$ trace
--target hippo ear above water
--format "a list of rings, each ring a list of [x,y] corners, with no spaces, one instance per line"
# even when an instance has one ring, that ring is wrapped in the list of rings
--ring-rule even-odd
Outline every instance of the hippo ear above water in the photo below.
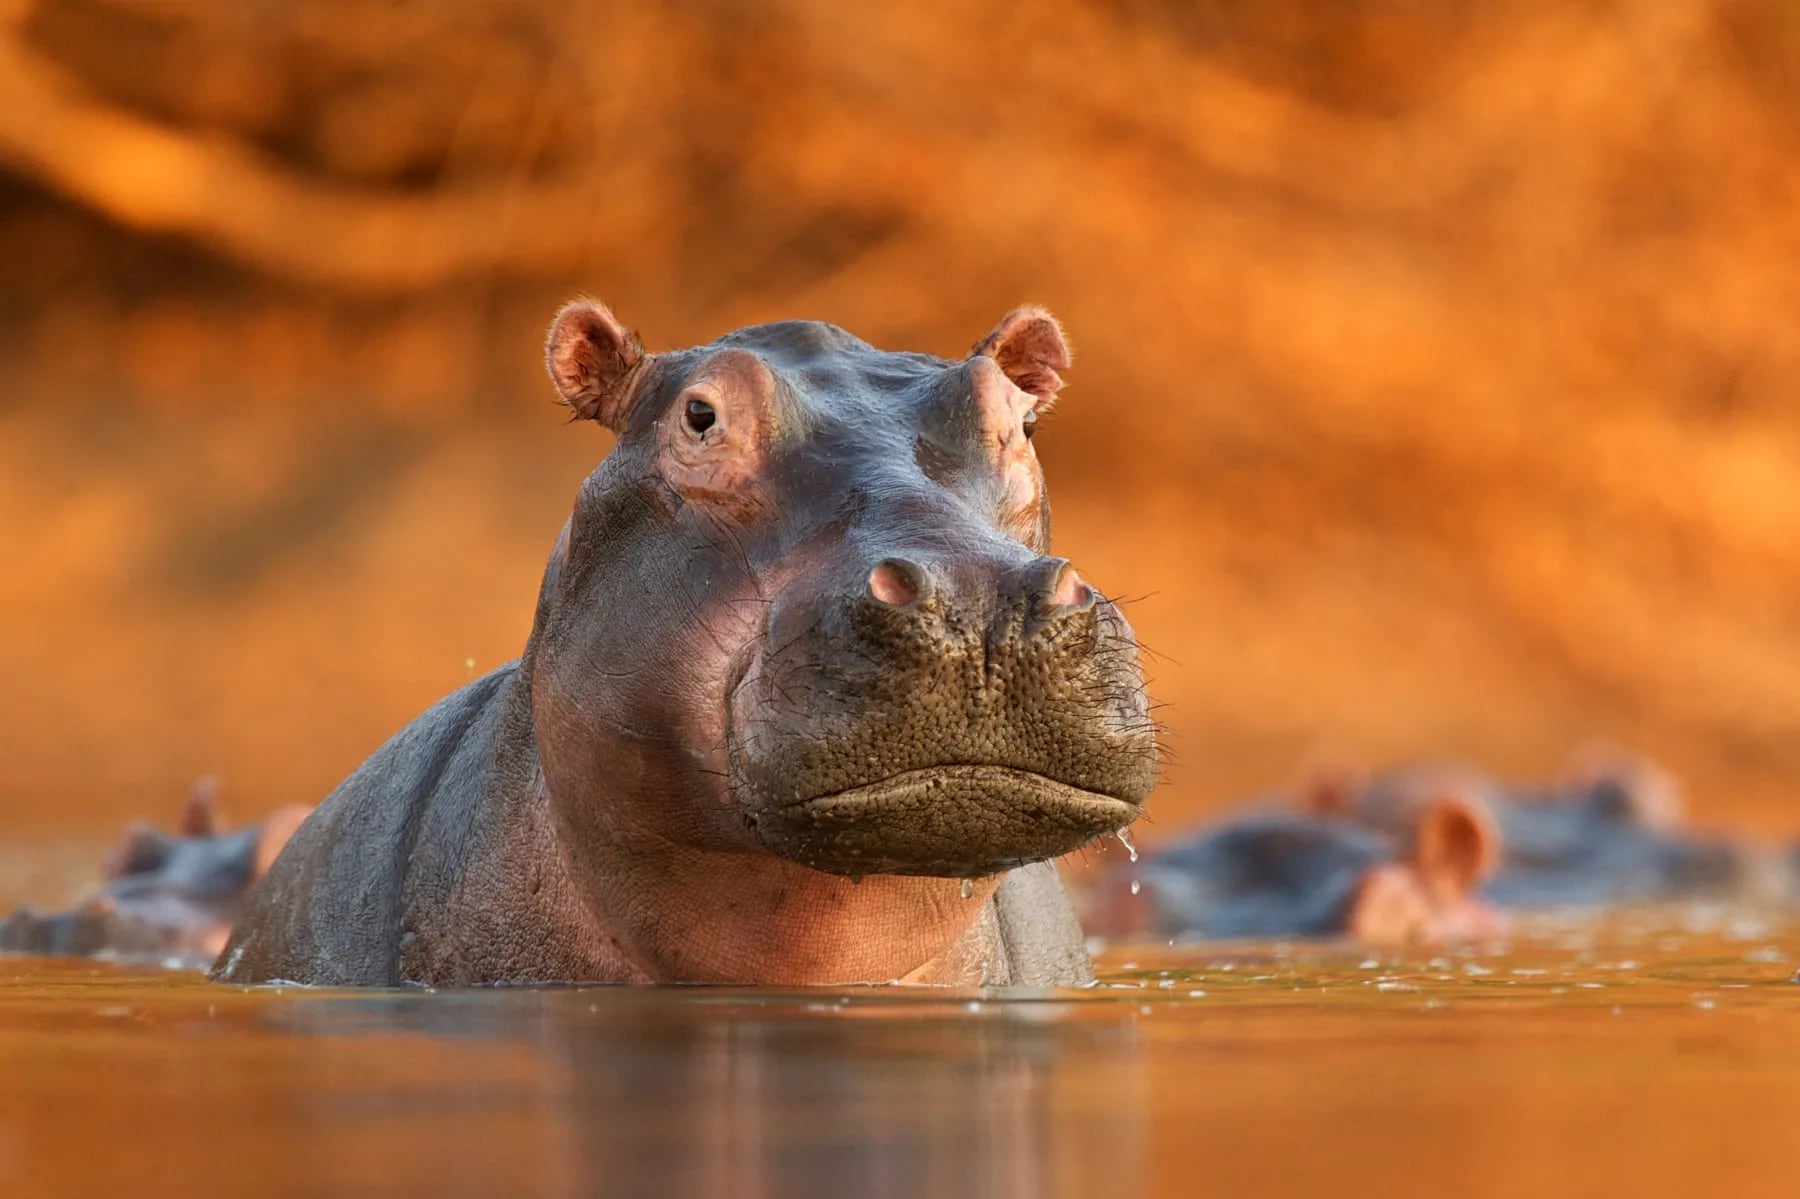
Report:
[[[1413,865],[1434,891],[1445,894],[1465,894],[1473,889],[1496,870],[1501,850],[1499,830],[1485,804],[1451,793],[1430,802],[1419,814],[1411,855]]]
[[[1020,389],[1037,397],[1042,410],[1050,405],[1063,384],[1060,373],[1071,365],[1071,353],[1057,320],[1045,309],[1024,306],[1008,314],[972,351],[971,356],[984,356],[994,359],[1008,378]]]
[[[633,370],[645,358],[636,334],[622,325],[606,307],[594,301],[579,301],[565,306],[553,322],[546,349],[546,365],[562,399],[580,418],[594,420],[617,432],[623,423]]]

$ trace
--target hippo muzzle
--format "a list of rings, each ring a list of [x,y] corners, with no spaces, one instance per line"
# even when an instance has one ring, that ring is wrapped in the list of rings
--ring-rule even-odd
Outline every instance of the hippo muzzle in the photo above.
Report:
[[[798,587],[772,605],[765,646],[732,694],[729,743],[736,803],[758,839],[769,851],[817,869],[855,877],[870,873],[979,877],[1069,852],[1132,823],[1155,784],[1156,740],[1133,634],[1117,607],[1085,583],[1066,560],[1020,553],[977,555],[961,549],[938,561],[890,554],[821,603]]]

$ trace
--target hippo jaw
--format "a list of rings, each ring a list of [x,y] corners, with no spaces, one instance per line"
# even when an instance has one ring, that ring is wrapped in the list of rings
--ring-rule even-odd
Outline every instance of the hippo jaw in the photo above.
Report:
[[[1115,606],[1091,592],[1079,604],[1045,607],[1042,602],[1066,570],[1061,560],[1028,558],[1017,570],[975,570],[959,605],[943,568],[915,570],[930,605],[893,612],[867,594],[801,587],[772,604],[763,649],[730,691],[726,741],[735,807],[755,841],[771,853],[817,870],[854,877],[870,874],[978,878],[1069,853],[1132,824],[1155,784],[1157,750],[1133,634]]]
[[[1127,827],[1143,813],[1141,803],[1066,784],[1032,771],[997,765],[947,765],[906,771],[872,783],[777,806],[747,809],[745,815],[764,847],[781,856],[819,870],[854,877],[870,873],[972,878],[991,875],[1036,861],[1060,856]]]

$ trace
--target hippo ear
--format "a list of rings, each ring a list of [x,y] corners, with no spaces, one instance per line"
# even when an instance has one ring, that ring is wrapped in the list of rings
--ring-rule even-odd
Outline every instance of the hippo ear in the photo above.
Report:
[[[1492,873],[1498,864],[1501,846],[1499,830],[1485,804],[1454,794],[1431,801],[1419,814],[1411,855],[1415,868],[1433,892],[1442,895],[1466,894]]]
[[[1024,307],[1010,313],[971,351],[971,356],[984,356],[994,359],[1008,378],[1020,389],[1037,397],[1039,410],[1047,410],[1064,384],[1060,373],[1071,365],[1071,353],[1058,321],[1042,308]]]
[[[1686,805],[1678,781],[1654,763],[1603,742],[1591,742],[1572,751],[1561,772],[1561,788],[1569,796],[1591,804],[1602,816],[1655,829],[1673,829],[1684,821]]]
[[[191,838],[205,838],[217,835],[220,830],[220,823],[217,798],[218,789],[215,781],[210,778],[203,778],[195,782],[183,807],[179,828],[180,836]]]
[[[1317,750],[1301,765],[1293,791],[1294,800],[1303,811],[1320,816],[1349,818],[1354,816],[1358,794],[1367,781],[1367,772],[1359,763],[1334,749]]]
[[[173,838],[145,823],[139,822],[129,827],[119,844],[109,851],[103,862],[102,877],[108,881],[155,872],[162,869],[169,857]]]
[[[633,369],[645,358],[636,334],[622,325],[607,308],[593,301],[579,301],[565,306],[552,325],[546,349],[547,368],[563,400],[580,419],[592,419],[617,432],[623,423]]]

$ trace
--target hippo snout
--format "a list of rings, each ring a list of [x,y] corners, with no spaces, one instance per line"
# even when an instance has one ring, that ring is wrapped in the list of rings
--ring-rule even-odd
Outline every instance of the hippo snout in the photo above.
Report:
[[[836,588],[795,588],[775,603],[761,651],[733,695],[730,746],[739,811],[765,848],[815,868],[843,874],[886,873],[974,877],[1066,853],[1134,821],[1156,780],[1156,749],[1135,639],[1125,618],[1064,559],[1034,555],[998,560],[972,554],[884,554]]]
[[[1013,573],[1012,585],[1028,610],[1045,619],[1091,609],[1098,596],[1066,559],[1045,557],[1038,559]],[[927,567],[902,557],[889,557],[881,560],[870,570],[867,580],[868,598],[881,607],[916,610],[931,604],[939,590]]]

